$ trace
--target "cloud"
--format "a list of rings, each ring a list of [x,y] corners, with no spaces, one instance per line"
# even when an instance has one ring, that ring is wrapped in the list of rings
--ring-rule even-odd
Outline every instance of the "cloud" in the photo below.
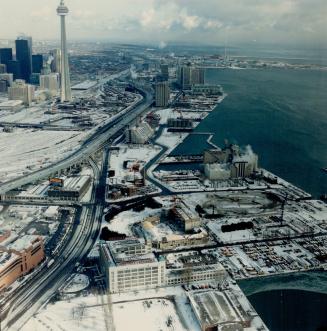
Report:
[[[167,47],[167,43],[163,41],[160,41],[159,45],[159,49],[163,49]]]
[[[98,38],[110,40],[133,41],[148,41],[158,44],[160,40],[171,41],[186,41],[196,43],[223,44],[227,37],[229,43],[251,42],[255,39],[258,43],[310,43],[318,45],[326,45],[325,31],[327,31],[327,0],[321,0],[200,0],[91,0],[65,0],[71,12],[67,19],[67,30],[70,38]],[[0,15],[0,27],[3,37],[9,37],[14,38],[18,32],[24,31],[36,38],[42,39],[59,37],[59,22],[55,12],[59,0],[46,0],[46,6],[44,0],[11,0],[3,3]]]
[[[31,17],[40,19],[49,18],[52,12],[51,7],[47,6],[42,6],[44,7],[37,8],[31,11],[30,15]]]
[[[205,28],[209,29],[213,28],[217,28],[217,26],[222,26],[216,20],[210,19],[208,22],[208,19],[204,17],[201,17],[195,14],[190,14],[188,9],[184,6],[180,6],[177,1],[164,1],[157,0],[153,5],[153,7],[147,9],[142,12],[140,17],[135,17],[136,21],[139,20],[141,26],[146,29],[150,28],[156,30],[164,30],[169,31],[184,30],[188,32],[198,28]]]

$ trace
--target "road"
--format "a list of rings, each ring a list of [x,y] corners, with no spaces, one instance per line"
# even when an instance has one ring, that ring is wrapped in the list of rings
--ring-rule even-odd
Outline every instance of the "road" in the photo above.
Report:
[[[0,188],[0,193],[7,191],[38,180],[62,169],[65,169],[81,160],[88,159],[94,173],[94,180],[91,200],[89,204],[80,206],[81,210],[79,219],[75,223],[70,238],[64,245],[61,252],[54,259],[54,263],[49,267],[45,265],[41,267],[38,273],[34,276],[23,286],[17,290],[1,308],[2,316],[6,316],[2,323],[2,330],[20,330],[30,317],[38,311],[65,282],[67,276],[73,272],[76,263],[84,259],[89,253],[97,239],[101,227],[101,223],[105,201],[105,192],[108,163],[109,149],[106,145],[109,139],[116,135],[123,128],[145,111],[153,103],[153,96],[148,90],[142,90],[143,99],[136,104],[127,108],[123,113],[118,114],[114,119],[96,130],[92,135],[81,147],[78,151],[55,164],[29,175],[24,178],[20,178],[4,184]],[[99,170],[97,165],[91,156],[96,151],[102,148],[103,150],[102,168]]]
[[[4,312],[8,311],[8,314],[2,325],[2,330],[20,330],[30,317],[37,312],[64,283],[68,275],[72,273],[76,263],[84,259],[92,248],[99,234],[104,205],[104,199],[97,195],[97,189],[100,183],[102,182],[107,170],[107,149],[103,156],[104,163],[101,172],[93,160],[90,162],[94,172],[95,178],[91,200],[93,206],[82,207],[80,220],[76,222],[71,238],[55,261],[49,268],[45,266],[37,275],[30,280],[29,284],[22,287],[4,307]]]
[[[107,122],[92,132],[90,136],[80,147],[80,148],[70,155],[56,163],[20,178],[8,181],[0,185],[0,195],[27,184],[36,182],[42,178],[46,178],[54,174],[63,169],[67,169],[72,165],[80,163],[82,160],[86,159],[96,151],[100,149],[107,141],[118,133],[131,122],[144,112],[153,102],[153,95],[145,88],[139,87],[139,89],[142,93],[143,99],[131,105],[121,112],[113,117]]]

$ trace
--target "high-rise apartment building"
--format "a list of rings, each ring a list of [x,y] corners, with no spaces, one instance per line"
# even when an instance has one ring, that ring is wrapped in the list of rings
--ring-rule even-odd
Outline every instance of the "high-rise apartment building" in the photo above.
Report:
[[[189,65],[185,65],[187,66],[182,66],[178,68],[178,82],[181,88],[184,89],[190,89],[191,87],[191,66]]]
[[[205,81],[205,69],[203,68],[192,68],[191,73],[191,82],[192,86],[195,85],[203,85]]]
[[[167,107],[169,102],[170,93],[170,89],[168,83],[169,82],[160,82],[155,84],[155,101],[156,107]]]
[[[188,65],[179,67],[178,70],[178,83],[182,89],[188,90],[192,88],[193,85],[201,85],[205,83],[205,70],[204,68],[192,67],[189,63]]]

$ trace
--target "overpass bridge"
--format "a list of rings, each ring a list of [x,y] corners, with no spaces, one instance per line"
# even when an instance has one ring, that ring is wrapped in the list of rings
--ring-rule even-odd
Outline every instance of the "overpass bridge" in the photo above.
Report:
[[[56,163],[22,177],[17,178],[4,183],[0,184],[0,196],[11,190],[19,188],[27,184],[36,182],[41,179],[49,177],[71,166],[81,164],[86,159],[98,151],[101,150],[108,141],[123,131],[126,126],[146,111],[153,102],[153,98],[152,89],[147,86],[135,85],[136,88],[142,96],[142,99],[137,101],[122,111],[111,118],[91,132],[89,137],[80,147],[80,148],[70,155]]]
[[[0,127],[8,127],[19,128],[34,129],[38,129],[56,131],[85,131],[86,129],[87,128],[83,128],[74,126],[63,126],[47,124],[33,123],[22,123],[4,122],[0,122]]]

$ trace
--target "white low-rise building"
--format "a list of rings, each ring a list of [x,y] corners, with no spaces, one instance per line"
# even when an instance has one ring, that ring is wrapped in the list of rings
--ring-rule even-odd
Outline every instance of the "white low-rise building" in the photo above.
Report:
[[[136,126],[128,129],[126,132],[126,139],[129,143],[138,144],[143,144],[147,142],[153,134],[154,132],[153,130],[147,122],[142,122]]]
[[[11,111],[13,112],[18,111],[24,108],[23,102],[20,100],[10,100],[0,103],[0,111]]]
[[[166,256],[166,265],[167,271],[166,282],[167,286],[182,285],[188,285],[194,283],[211,283],[209,282],[222,283],[226,279],[227,275],[226,271],[223,266],[219,263],[215,257],[209,254],[200,254],[194,250],[189,252],[171,253]]]
[[[109,242],[101,245],[100,250],[100,254],[101,266],[106,277],[107,286],[110,293],[115,293],[141,290],[160,287],[165,285],[166,276],[165,261],[163,260],[158,261],[152,252],[151,254],[151,245],[141,240],[135,239],[129,239],[125,240]]]
[[[219,262],[215,264],[207,265],[203,265],[184,267],[178,269],[174,269],[167,271],[167,286],[184,285],[188,285],[194,283],[201,282],[205,282],[209,283],[213,281],[213,282],[222,283],[226,279],[227,275],[225,270]]]
[[[12,86],[8,88],[8,92],[9,100],[21,100],[25,105],[30,106],[34,98],[34,86],[30,85],[31,84],[26,84],[24,80],[16,80],[12,85]]]

